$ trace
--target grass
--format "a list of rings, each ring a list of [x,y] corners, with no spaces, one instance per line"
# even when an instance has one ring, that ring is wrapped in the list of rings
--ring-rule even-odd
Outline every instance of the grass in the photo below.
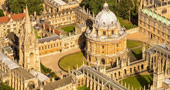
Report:
[[[144,44],[142,42],[138,41],[131,40],[127,40],[127,48],[131,48],[130,49],[135,47],[142,46]]]
[[[70,32],[73,32],[71,31],[75,30],[75,26],[69,26],[61,28],[63,30],[68,33],[67,34]]]
[[[41,72],[46,75],[50,78],[54,78],[56,80],[60,79],[55,73],[51,71],[52,70],[46,67],[41,63],[40,64],[41,68]]]
[[[134,59],[136,58],[137,60],[142,59],[142,47],[143,43],[139,41],[129,40],[127,40],[127,48],[132,49],[132,52],[129,54],[133,57],[136,57],[132,59]],[[137,48],[134,47],[139,47]],[[133,49],[134,48],[136,49]],[[134,60],[132,60],[132,61],[133,61]]]
[[[91,90],[88,88],[84,85],[84,86],[77,87],[79,88],[76,90]]]
[[[0,86],[0,90],[15,90],[9,86],[5,83],[1,83]]]
[[[130,77],[127,78],[122,80],[124,85],[125,85],[125,81],[126,83],[127,88],[129,84],[130,86],[130,90],[132,90],[132,86],[133,86],[133,90],[137,90],[134,88],[138,88],[136,89],[139,90],[140,86],[143,90],[144,85],[145,87],[149,87],[148,86],[149,83],[151,85],[153,82],[153,77],[150,75],[139,75]]]
[[[82,52],[78,52],[67,56],[66,56],[59,61],[59,64],[60,68],[66,71],[68,71],[68,68],[70,68],[70,70],[76,69],[77,68],[77,64],[79,68],[83,63],[83,57],[84,57]],[[85,63],[86,65],[86,62]]]
[[[135,56],[135,57],[137,60],[142,59],[142,47],[138,47],[140,48],[136,48],[132,50],[132,54],[131,55]]]
[[[124,26],[127,30],[133,28],[134,28],[138,26],[134,25],[127,20],[124,19],[120,17],[116,17],[118,18],[121,25],[122,26]]]

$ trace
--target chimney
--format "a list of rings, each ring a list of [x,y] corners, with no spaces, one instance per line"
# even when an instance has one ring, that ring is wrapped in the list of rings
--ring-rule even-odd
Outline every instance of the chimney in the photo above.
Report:
[[[26,13],[26,9],[24,7],[23,13]]]
[[[11,14],[9,13],[8,12],[8,17],[11,18]]]
[[[34,11],[34,16],[36,16],[36,11]]]

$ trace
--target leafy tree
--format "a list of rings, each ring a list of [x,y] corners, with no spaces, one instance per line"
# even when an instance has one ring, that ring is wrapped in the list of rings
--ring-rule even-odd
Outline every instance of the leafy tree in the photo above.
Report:
[[[118,15],[123,18],[126,19],[130,18],[129,17],[129,10],[131,10],[132,3],[131,0],[120,0],[120,4],[119,2],[117,9],[118,9]]]
[[[4,16],[3,10],[1,8],[0,11],[0,17]]]
[[[30,15],[31,14],[35,13],[34,12],[35,10],[37,14],[40,15],[40,14],[43,10],[43,5],[42,7],[43,1],[41,0],[27,0],[28,7]]]
[[[26,2],[25,0],[9,0],[9,7],[11,12],[16,13],[22,13],[24,8],[25,8]]]
[[[35,13],[33,12],[36,11],[38,15],[39,14],[40,14],[42,10],[43,12],[43,6],[42,5],[43,1],[41,0],[9,0],[9,7],[11,12],[16,13],[22,13],[24,8],[25,8],[26,4],[28,5],[29,13],[31,14]]]

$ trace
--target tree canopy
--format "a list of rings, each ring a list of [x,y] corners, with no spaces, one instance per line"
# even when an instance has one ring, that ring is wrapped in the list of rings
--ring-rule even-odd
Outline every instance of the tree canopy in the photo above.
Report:
[[[3,10],[1,8],[0,11],[0,17],[4,16]]]
[[[118,0],[106,0],[109,5],[110,10],[114,12],[118,17],[120,17],[124,19],[129,19],[129,10],[130,12],[131,18],[135,18],[136,20],[138,12],[137,9],[138,11],[138,1],[136,0],[120,0],[118,3]],[[82,1],[81,6],[85,6],[86,10],[88,7],[88,9],[96,14],[100,11],[102,10],[103,6],[103,5],[105,2],[105,0],[83,0],[83,3]],[[137,24],[136,22],[135,24]]]
[[[9,0],[9,8],[11,12],[16,13],[22,13],[23,11],[26,6],[26,3],[28,5],[29,13],[32,14],[33,14],[35,10],[37,14],[40,14],[43,10],[43,6],[42,5],[43,1],[41,0]]]

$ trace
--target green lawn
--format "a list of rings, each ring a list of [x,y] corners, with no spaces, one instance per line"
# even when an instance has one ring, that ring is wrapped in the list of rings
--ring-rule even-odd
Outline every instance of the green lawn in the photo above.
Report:
[[[127,48],[132,49],[132,53],[130,53],[131,55],[135,57],[135,58],[139,60],[140,59],[142,58],[142,50],[143,42],[130,40],[127,40]],[[150,45],[146,45],[146,50],[149,46]],[[134,47],[138,47],[139,48],[137,48]],[[134,49],[132,48],[136,48],[135,49]],[[141,47],[140,48],[140,46],[141,46]]]
[[[5,83],[1,83],[0,86],[0,90],[15,90],[9,86]]]
[[[129,40],[127,40],[127,48],[132,48],[140,46],[144,45],[143,44],[143,43],[139,41]]]
[[[78,68],[77,67],[77,65],[80,66],[83,64],[83,57],[84,57],[82,52],[79,52],[66,56],[59,61],[59,64],[60,68],[61,68],[66,71],[68,71],[68,68],[70,68],[70,70]],[[86,65],[86,62],[85,63]]]
[[[70,32],[73,32],[71,31],[75,30],[75,26],[69,26],[61,28],[63,30],[68,33],[67,34]]]
[[[126,81],[126,86],[130,85],[131,88],[131,90],[133,85],[133,90],[137,90],[134,88],[138,88],[136,89],[139,90],[140,86],[143,90],[144,85],[145,87],[149,87],[148,86],[149,83],[151,85],[153,82],[153,77],[150,75],[139,75],[130,77],[127,78],[122,80],[124,85]]]
[[[133,49],[131,55],[135,56],[135,57],[137,60],[142,59],[142,47],[137,48]]]
[[[84,86],[77,87],[79,88],[76,90],[91,90],[88,88],[84,85]]]

